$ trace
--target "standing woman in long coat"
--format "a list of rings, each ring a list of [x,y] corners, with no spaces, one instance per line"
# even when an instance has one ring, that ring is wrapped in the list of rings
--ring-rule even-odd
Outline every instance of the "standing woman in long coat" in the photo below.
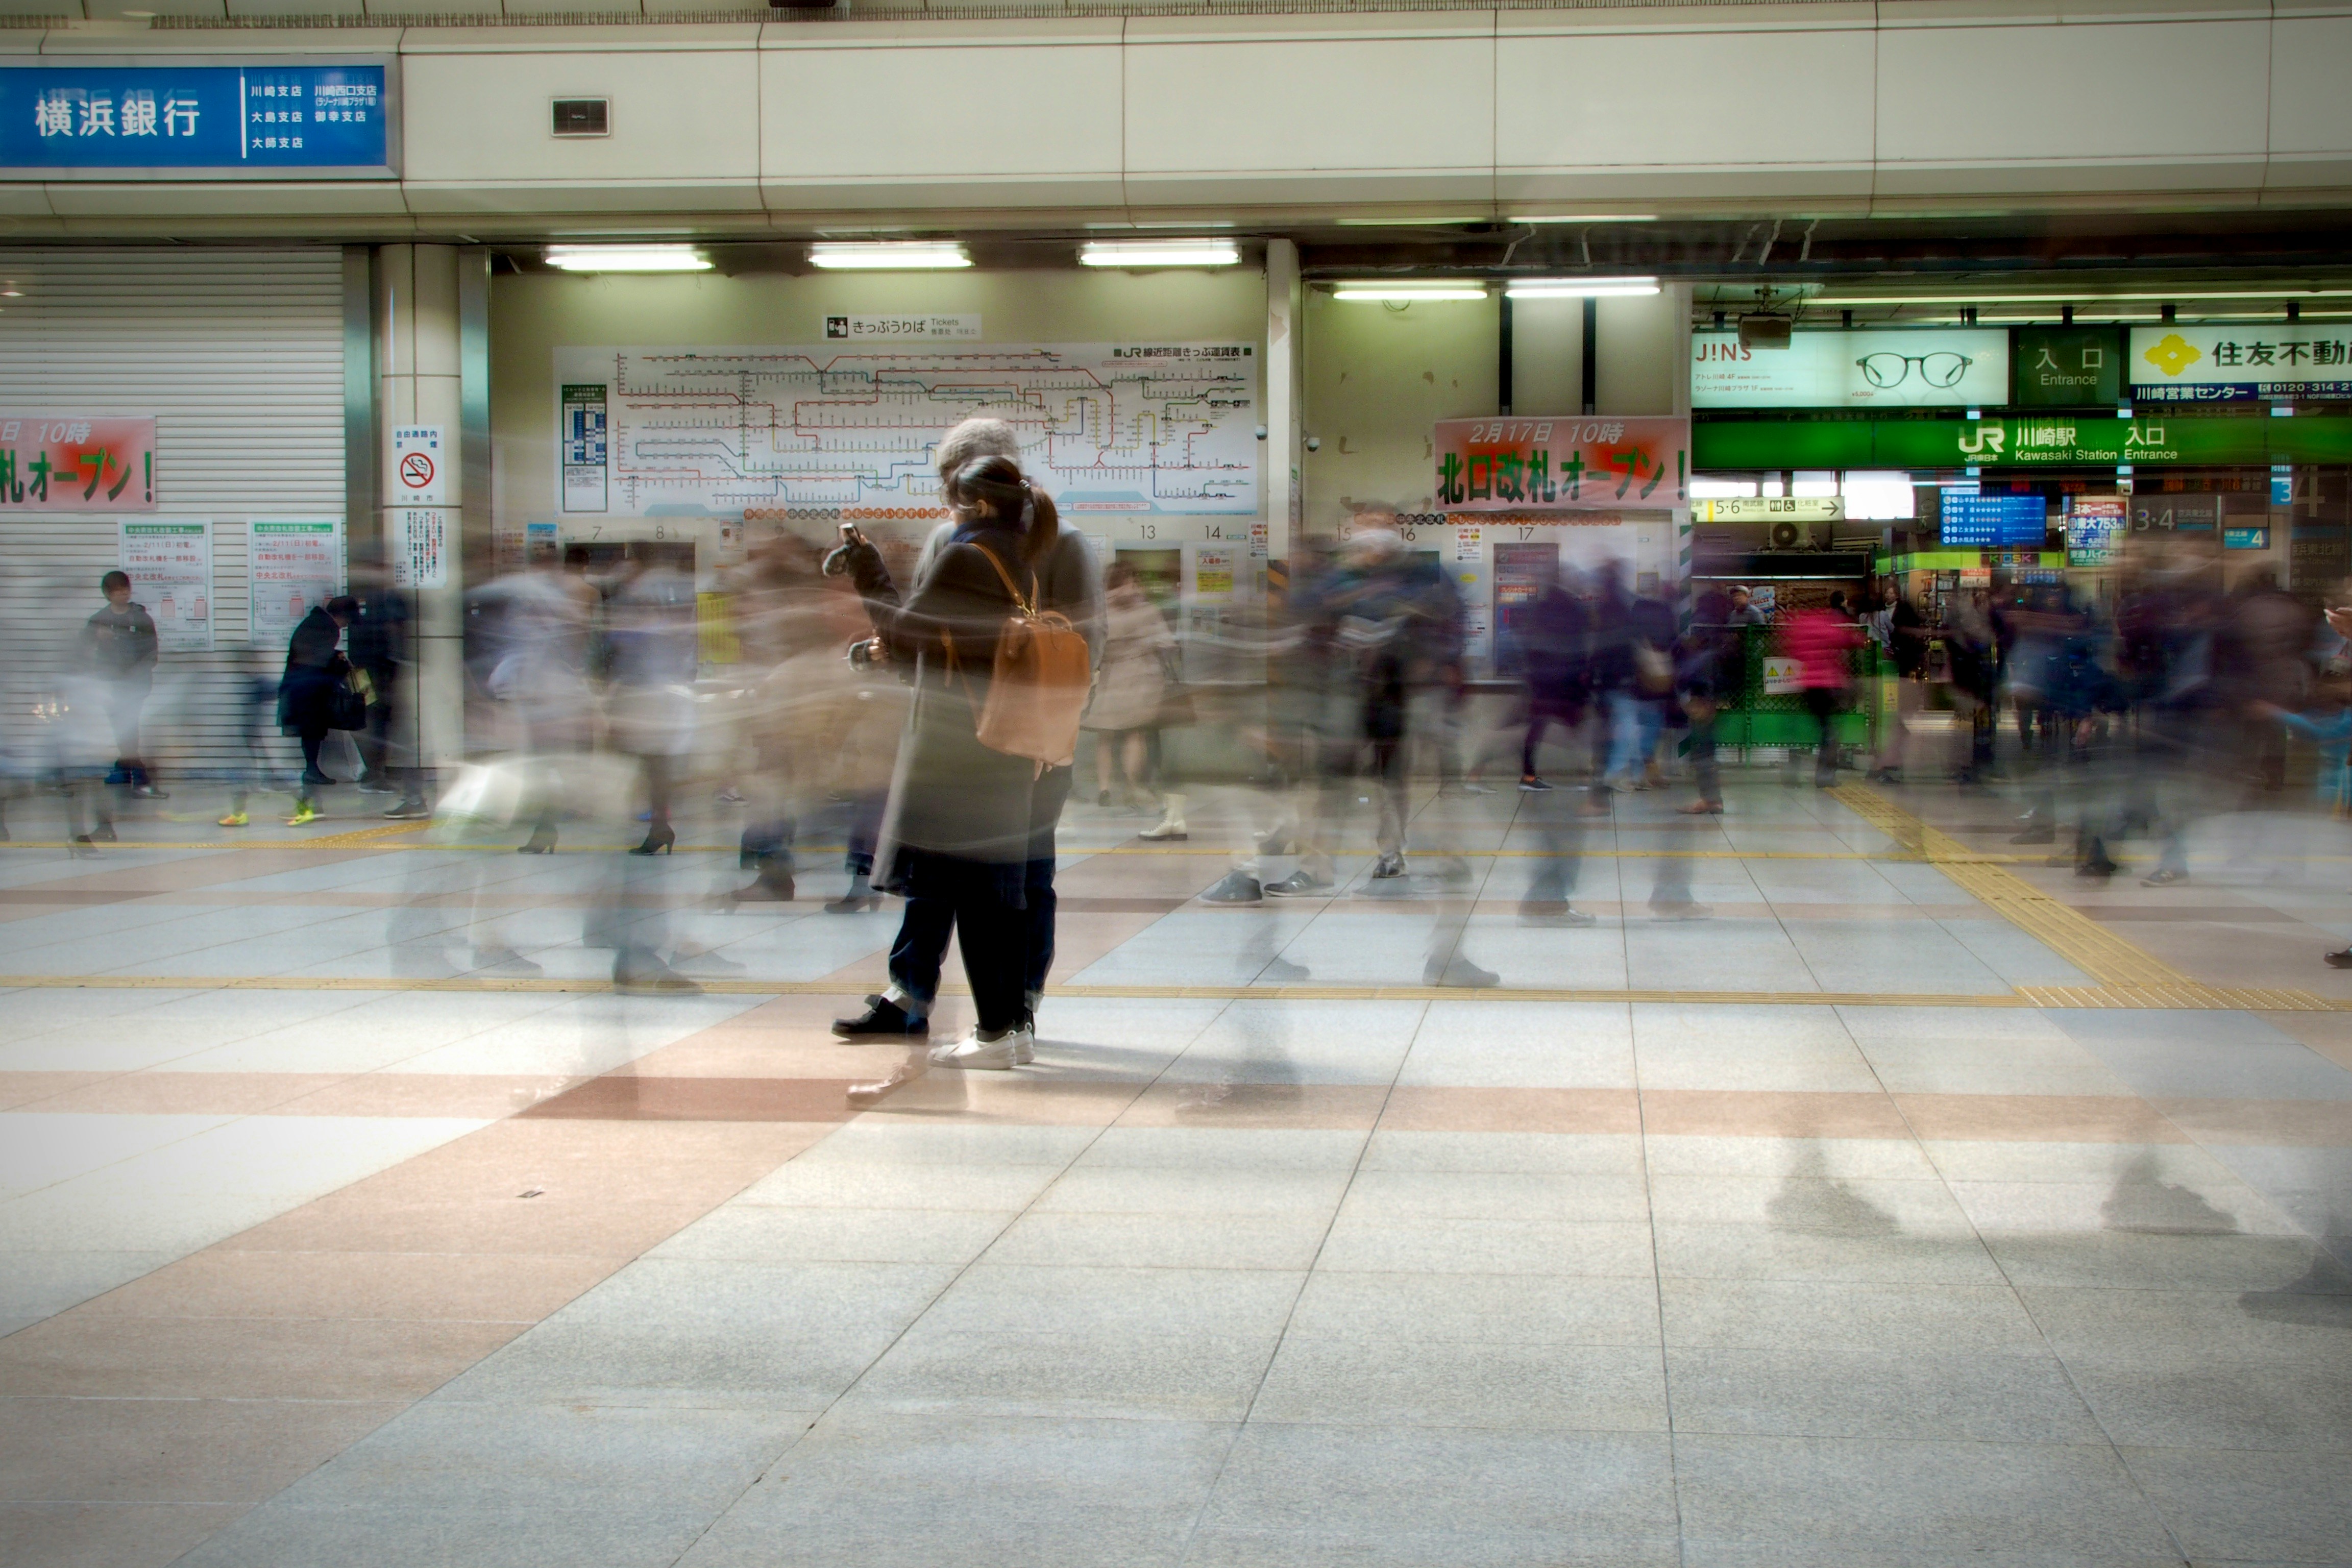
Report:
[[[992,750],[976,737],[1002,629],[1017,606],[1008,578],[1034,604],[1035,563],[1059,530],[1053,504],[1007,457],[983,457],[953,473],[945,492],[958,527],[908,595],[900,595],[877,551],[861,538],[851,542],[847,562],[884,651],[908,677],[913,697],[877,847],[874,886],[908,900],[900,942],[933,922],[956,928],[978,1020],[970,1037],[930,1048],[931,1064],[960,1068],[1008,1068],[1030,1059],[1034,1047],[1024,1024],[1027,942],[1024,880],[1029,849],[1031,792],[1039,771],[1034,762]],[[919,1072],[920,1055],[911,1055],[888,1087]]]

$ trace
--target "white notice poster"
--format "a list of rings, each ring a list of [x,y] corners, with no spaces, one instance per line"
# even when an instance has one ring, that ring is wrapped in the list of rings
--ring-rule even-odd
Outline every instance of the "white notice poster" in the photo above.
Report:
[[[256,647],[282,647],[289,639],[295,626],[311,610],[343,591],[344,577],[342,526],[340,519],[254,520],[249,525],[247,557],[249,580],[249,643]]]
[[[209,651],[213,647],[212,526],[209,520],[156,520],[119,521],[119,565],[131,579],[133,602],[143,605],[156,625],[160,652]]]
[[[437,509],[400,509],[392,513],[391,541],[394,587],[412,590],[440,589],[448,587],[448,564],[447,512]]]

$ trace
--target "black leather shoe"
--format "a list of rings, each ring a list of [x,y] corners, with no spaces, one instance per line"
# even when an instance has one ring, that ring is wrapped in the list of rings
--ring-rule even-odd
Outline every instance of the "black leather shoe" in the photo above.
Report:
[[[835,1019],[831,1031],[838,1037],[848,1039],[877,1037],[903,1038],[912,1037],[929,1037],[928,1019],[910,1017],[898,1004],[879,995],[867,997],[868,1010],[859,1017]]]

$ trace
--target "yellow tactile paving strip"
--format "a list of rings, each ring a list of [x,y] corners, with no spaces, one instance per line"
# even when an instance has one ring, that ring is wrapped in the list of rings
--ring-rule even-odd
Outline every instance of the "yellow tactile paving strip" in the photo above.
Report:
[[[2021,987],[2019,994],[2034,1005],[2059,1007],[2145,1007],[2168,1009],[2246,1009],[2281,1011],[2328,1011],[2339,1005],[2302,991],[2209,985],[2183,974],[2080,912],[2042,892],[1994,861],[2015,859],[1976,851],[1864,786],[1850,784],[1827,793],[1894,839],[1908,854],[1934,866],[1958,887],[2102,984],[2097,987]]]

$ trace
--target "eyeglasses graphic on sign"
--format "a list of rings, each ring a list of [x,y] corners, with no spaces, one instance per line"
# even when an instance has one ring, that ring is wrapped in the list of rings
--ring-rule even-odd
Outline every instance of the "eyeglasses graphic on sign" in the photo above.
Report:
[[[1901,385],[1911,373],[1912,366],[1917,366],[1922,380],[1931,387],[1950,388],[1960,380],[1973,362],[1969,357],[1949,351],[1914,356],[1885,352],[1865,355],[1855,362],[1867,380],[1875,387],[1889,389]]]

